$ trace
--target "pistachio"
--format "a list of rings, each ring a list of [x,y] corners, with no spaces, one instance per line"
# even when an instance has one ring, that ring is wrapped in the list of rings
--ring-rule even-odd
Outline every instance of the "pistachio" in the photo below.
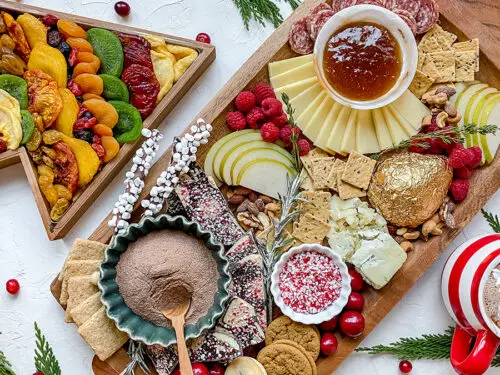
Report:
[[[397,235],[401,236],[405,234],[408,230],[408,228],[404,227],[402,228],[398,228],[396,232]]]
[[[435,94],[445,93],[449,99],[450,98],[456,94],[456,89],[452,87],[444,86],[443,86],[436,89]]]
[[[446,126],[446,122],[448,118],[449,117],[447,112],[443,111],[444,112],[441,112],[437,115],[436,120],[437,125],[439,128],[443,128]]]
[[[414,240],[418,239],[420,235],[420,231],[414,231],[410,232],[406,232],[402,237],[408,240]]]
[[[405,241],[400,243],[401,248],[406,252],[411,252],[409,251],[413,250],[413,245],[412,243],[408,241]]]
[[[457,116],[458,112],[454,105],[451,102],[447,101],[444,106],[444,110],[448,115],[451,118]]]

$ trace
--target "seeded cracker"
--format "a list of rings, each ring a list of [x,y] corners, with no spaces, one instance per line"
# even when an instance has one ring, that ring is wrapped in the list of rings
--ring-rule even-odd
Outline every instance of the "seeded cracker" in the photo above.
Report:
[[[475,77],[475,70],[477,61],[476,60],[476,53],[472,51],[466,51],[462,52],[455,52],[456,64],[456,82],[467,82],[474,81]]]
[[[306,155],[301,157],[301,160],[304,166],[304,167],[311,177],[313,174],[311,161],[315,159],[326,158],[330,157],[327,153],[322,150],[318,148],[316,148],[312,150]]]
[[[342,173],[345,167],[345,162],[340,159],[336,159],[334,165],[334,166],[330,172],[327,181],[328,188],[337,192],[338,191],[337,182],[337,175],[339,172]]]
[[[302,217],[300,221],[294,229],[293,236],[304,243],[316,243],[321,244],[324,239],[330,230],[330,226],[319,219],[308,213]]]
[[[339,197],[343,200],[347,200],[353,198],[366,196],[366,192],[356,187],[351,185],[348,183],[343,181],[342,178],[342,174],[338,172],[337,176],[338,190]]]
[[[314,159],[311,162],[312,169],[313,173],[311,174],[315,189],[319,190],[328,188],[327,183],[328,176],[334,165],[336,159],[333,157],[326,158]]]
[[[103,306],[101,300],[101,292],[96,292],[96,293],[87,298],[87,299],[71,310],[71,316],[75,324],[79,327],[82,325]]]
[[[350,154],[346,165],[341,177],[343,181],[348,183],[363,190],[367,190],[370,183],[373,172],[376,165],[376,160],[365,156],[354,151]]]
[[[427,58],[426,58],[421,70],[422,73],[436,81],[438,81],[441,77],[434,63],[431,59]]]
[[[414,78],[409,88],[409,89],[416,97],[421,98],[429,89],[435,81],[435,80],[421,72],[422,71],[416,71],[415,77]]]
[[[300,189],[304,191],[309,191],[314,190],[314,184],[311,178],[305,168],[303,168],[300,176],[302,183],[301,181]]]
[[[450,51],[443,52],[438,52],[430,53],[427,57],[427,59],[431,59],[434,63],[441,77],[439,80],[436,80],[436,83],[445,82],[455,81],[455,57],[454,52]]]
[[[316,192],[312,191],[308,192],[303,192],[301,197],[312,203],[300,202],[300,210],[304,212],[301,213],[301,217],[308,213],[312,214],[312,215],[326,223],[330,217],[330,212],[329,208],[330,206],[331,194],[328,192]]]
[[[442,30],[440,33],[435,36],[436,39],[443,51],[447,51],[451,50],[451,47],[453,43],[457,40],[457,36],[455,34]]]
[[[421,71],[426,58],[426,54],[423,52],[419,51],[418,54],[417,70],[419,70]]]
[[[475,52],[476,56],[476,63],[475,72],[479,72],[480,47],[479,43],[479,39],[473,39],[468,41],[456,43],[452,45],[452,49],[456,52],[465,52],[470,51]]]
[[[424,36],[419,45],[418,48],[419,51],[425,54],[442,51],[442,49],[437,40],[437,39],[431,36],[427,37],[427,36],[428,35]]]

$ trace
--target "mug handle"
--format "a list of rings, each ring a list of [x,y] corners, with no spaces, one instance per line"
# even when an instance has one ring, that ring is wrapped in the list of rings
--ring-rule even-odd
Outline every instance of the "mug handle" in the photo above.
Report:
[[[461,375],[482,375],[488,370],[500,344],[500,339],[488,330],[482,330],[478,332],[474,346],[471,351],[471,345],[474,338],[461,327],[457,325],[453,336],[450,357],[453,368]]]

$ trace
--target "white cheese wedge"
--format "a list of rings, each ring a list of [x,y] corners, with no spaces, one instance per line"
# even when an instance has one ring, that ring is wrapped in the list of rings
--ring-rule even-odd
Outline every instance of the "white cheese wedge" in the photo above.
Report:
[[[320,148],[328,151],[333,152],[333,151],[328,149],[328,140],[331,133],[336,120],[343,106],[335,101],[321,128],[320,132],[315,140],[314,145]]]
[[[335,153],[344,154],[341,150],[342,142],[346,128],[346,126],[352,110],[351,108],[343,106],[341,109],[328,139],[327,148]]]
[[[313,61],[313,54],[308,54],[310,55],[306,55],[288,59],[269,63],[268,65],[269,75],[270,77],[278,75],[303,65],[309,62]]]
[[[375,128],[377,138],[379,145],[382,150],[389,148],[393,146],[391,135],[387,126],[383,113],[381,109],[374,109],[372,112],[372,116]]]
[[[372,116],[371,110],[359,110],[358,113],[357,123],[356,138],[356,148],[359,153],[364,154],[376,153],[381,151],[378,141],[373,121]]]
[[[394,117],[388,107],[382,107],[381,110],[384,116],[385,122],[391,136],[392,142],[395,145],[399,144],[400,142],[409,138],[409,137],[399,123]]]
[[[325,91],[320,84],[317,83],[307,89],[297,96],[290,100],[290,103],[295,111],[294,116],[296,120],[305,110],[310,104],[312,100]]]
[[[272,77],[270,79],[271,84],[274,89],[297,82],[303,80],[314,77],[316,77],[316,73],[313,62],[311,62]]]
[[[316,77],[313,77],[300,81],[278,88],[274,90],[277,98],[281,100],[282,93],[286,93],[290,100],[295,98],[309,88],[319,83]]]
[[[405,117],[400,115],[400,113],[395,110],[390,104],[387,108],[398,122],[408,136],[410,137],[418,133],[418,129],[415,129],[408,121]]]
[[[313,142],[315,142],[328,115],[334,104],[333,99],[328,95],[326,95],[308,122],[303,130],[303,134],[307,137]]]
[[[401,115],[405,117],[406,119],[416,131],[421,128],[421,124],[424,117],[430,114],[430,109],[425,105],[410,91],[406,90],[401,97],[400,97],[390,105]]]
[[[328,243],[331,249],[341,257],[345,261],[350,259],[355,252],[357,246],[355,236],[353,233],[347,230],[339,232],[331,231],[328,235]]]
[[[342,141],[341,147],[341,151],[346,154],[351,152],[356,149],[356,136],[357,120],[359,111],[354,109],[351,112],[351,113],[347,122],[346,127]]]
[[[355,267],[358,272],[362,275],[366,282],[373,286],[376,289],[381,289],[388,283],[405,262],[407,258],[407,254],[389,234],[381,232],[375,239],[367,240],[361,240],[359,248],[349,260]]]
[[[296,119],[297,124],[302,131],[304,130],[314,114],[318,107],[323,101],[327,94],[325,91],[323,91],[313,99],[309,97],[309,104],[307,107]]]

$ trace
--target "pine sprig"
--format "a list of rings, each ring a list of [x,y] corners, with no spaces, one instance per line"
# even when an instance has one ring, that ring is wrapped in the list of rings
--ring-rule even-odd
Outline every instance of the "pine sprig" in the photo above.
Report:
[[[0,375],[16,375],[15,373],[12,369],[11,364],[7,359],[4,353],[0,350]]]
[[[274,27],[278,27],[283,22],[283,18],[278,7],[270,0],[233,0],[236,6],[239,10],[245,26],[248,31],[249,27],[249,22],[253,19],[265,27],[265,21],[268,21],[272,23]]]
[[[286,0],[286,2],[288,2],[294,11],[300,4],[300,1],[296,0]]]
[[[495,233],[500,233],[500,221],[498,216],[491,213],[489,213],[483,209],[481,211],[484,217],[489,224],[492,229]]]
[[[36,322],[34,323],[36,340],[35,359],[35,366],[37,371],[41,372],[45,375],[61,375],[61,371],[58,360],[56,358],[51,347],[50,346],[45,337],[41,332]]]

